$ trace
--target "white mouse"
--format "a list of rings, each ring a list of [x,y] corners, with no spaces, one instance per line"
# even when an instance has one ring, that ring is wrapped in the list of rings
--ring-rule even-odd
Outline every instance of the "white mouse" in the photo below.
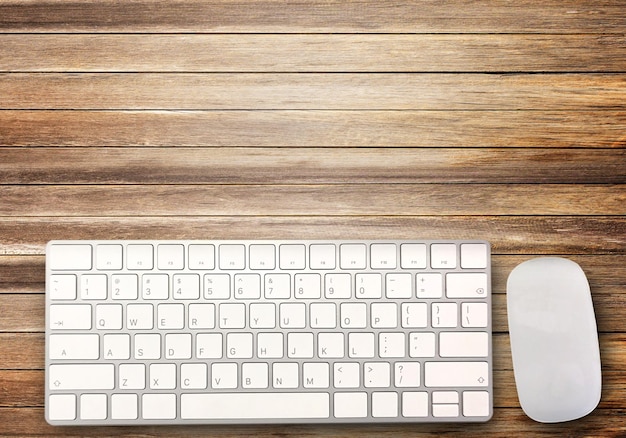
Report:
[[[597,329],[589,285],[583,271],[578,264],[570,260],[556,257],[542,257],[523,262],[510,273],[507,283],[507,303],[510,338],[515,380],[521,407],[528,416],[537,422],[550,423],[569,421],[585,416],[594,410],[601,398],[601,367]]]

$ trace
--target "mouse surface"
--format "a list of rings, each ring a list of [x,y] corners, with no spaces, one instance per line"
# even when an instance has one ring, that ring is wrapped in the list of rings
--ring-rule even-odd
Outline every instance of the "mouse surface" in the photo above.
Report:
[[[538,422],[551,423],[573,420],[589,414],[598,405],[601,395],[601,368],[597,330],[590,290],[585,274],[578,264],[570,260],[556,257],[542,257],[523,262],[512,271],[507,280],[507,303],[510,337],[515,379],[521,407],[528,416]]]

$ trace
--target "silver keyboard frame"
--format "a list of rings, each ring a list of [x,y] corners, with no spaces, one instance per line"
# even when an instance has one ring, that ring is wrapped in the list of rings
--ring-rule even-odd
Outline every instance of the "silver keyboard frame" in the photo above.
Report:
[[[493,345],[492,322],[491,249],[489,242],[482,240],[57,240],[48,242],[46,249],[45,352],[45,418],[50,425],[132,425],[257,424],[360,423],[364,424],[415,423],[485,422],[491,419],[493,412]],[[179,388],[171,390],[158,390],[164,393],[176,393],[178,402],[182,393],[194,393],[219,392],[228,393],[251,392],[261,393],[278,392],[326,392],[330,394],[330,417],[319,419],[261,419],[189,420],[180,418],[181,405],[177,402],[177,418],[173,420],[118,420],[114,419],[98,420],[49,420],[47,398],[52,394],[76,394],[78,399],[81,393],[107,393],[108,413],[111,408],[111,395],[122,390],[62,391],[51,391],[49,380],[49,367],[55,363],[114,363],[116,371],[119,364],[130,363],[177,363],[177,377],[181,363],[208,363],[212,359],[200,359],[174,360],[162,358],[158,360],[135,360],[131,358],[127,360],[105,360],[51,361],[49,351],[49,338],[51,331],[49,324],[51,300],[49,290],[51,270],[48,258],[49,248],[51,244],[92,244],[92,271],[54,271],[58,273],[92,273],[97,272],[110,274],[131,273],[140,275],[147,273],[189,273],[202,274],[219,272],[238,273],[355,273],[378,272],[384,273],[412,272],[412,287],[415,292],[415,274],[431,272],[451,273],[456,272],[479,272],[487,274],[487,292],[483,302],[488,304],[488,327],[479,330],[489,333],[489,353],[487,358],[480,358],[480,362],[488,362],[488,385],[479,389],[489,393],[489,415],[484,417],[462,417],[462,398],[459,393],[459,417],[433,417],[430,393],[434,390],[460,390],[460,387],[438,388],[424,387],[424,362],[443,361],[455,361],[448,358],[409,358],[354,358],[346,357],[329,360],[282,358],[263,361],[255,359],[230,359],[225,356],[219,361],[239,364],[255,361],[268,363],[277,362],[298,362],[301,370],[303,362],[327,362],[331,364],[329,379],[332,386],[326,389],[299,388],[291,389],[269,389],[265,390],[239,388],[234,390],[183,390]],[[370,401],[372,392],[391,391],[401,392],[394,387],[386,388],[332,388],[333,362],[358,362],[362,367],[363,362],[390,362],[420,361],[421,387],[406,390],[429,392],[429,415],[425,417],[407,417],[385,418],[372,417],[371,404],[368,400],[368,416],[364,418],[333,418],[333,392],[367,392]],[[99,244],[150,244],[154,246],[152,270],[127,270],[125,258],[122,270],[100,271],[95,269],[95,246]],[[270,244],[276,247],[275,257],[276,265],[274,270],[249,270],[249,253],[246,248],[246,268],[239,270],[220,270],[217,249],[219,244]],[[334,244],[336,252],[336,269],[322,270],[309,269],[309,253],[307,249],[305,269],[279,270],[278,251],[279,244],[307,244],[318,244]],[[453,243],[457,245],[457,267],[453,269],[431,269],[430,252],[427,249],[427,267],[423,269],[400,269],[400,245],[408,243],[430,244]],[[157,270],[156,244],[185,244],[185,268],[181,270]],[[216,246],[215,270],[190,270],[187,261],[189,244],[211,244]],[[340,268],[339,245],[352,243],[367,244],[367,269],[345,270]],[[460,269],[460,245],[464,243],[479,243],[487,245],[487,269]],[[396,244],[397,254],[397,269],[370,269],[370,244],[391,243]],[[307,315],[307,329],[229,329],[222,332],[285,332],[293,331],[317,333],[322,332],[338,332],[349,333],[351,329],[310,329]],[[373,329],[354,329],[353,331],[374,332],[377,347],[379,332],[401,331],[407,333],[421,330],[435,333],[437,338],[440,331],[452,331],[434,327],[430,324],[424,329]],[[359,299],[354,296],[349,299],[326,300],[323,291],[319,300],[301,299],[291,298],[279,302],[335,302],[371,302],[373,299]],[[86,301],[91,304],[113,303],[126,305],[132,301],[111,299],[111,283],[107,281],[107,300]],[[472,298],[449,299],[445,297],[445,286],[443,297],[438,299],[422,299],[413,297],[410,302],[455,302],[459,304]],[[117,333],[165,333],[166,331],[155,328],[151,330],[122,330]],[[170,297],[166,300],[147,301],[151,303],[188,303],[193,301],[173,299],[170,287]],[[138,412],[141,413],[141,394],[157,392],[148,388],[141,390],[126,391],[139,394]],[[80,333],[97,333],[102,336],[106,331],[96,329],[93,323],[91,330],[81,330]],[[184,333],[193,333],[200,330],[186,328],[177,332]],[[454,331],[476,331],[476,329],[457,327]],[[408,303],[410,299],[389,299]],[[203,301],[202,282],[199,301]],[[163,335],[161,348],[163,352],[165,340]],[[75,302],[81,302],[80,292]],[[135,302],[143,301],[140,296]],[[262,293],[259,303],[264,300]],[[214,331],[223,331],[217,327]],[[251,300],[236,300],[240,302]],[[192,341],[195,346],[195,336]]]

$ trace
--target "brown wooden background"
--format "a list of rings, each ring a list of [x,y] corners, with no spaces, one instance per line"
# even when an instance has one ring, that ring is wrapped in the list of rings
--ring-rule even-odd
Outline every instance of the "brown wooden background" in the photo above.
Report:
[[[626,435],[626,1],[613,0],[419,1],[273,0],[0,0],[0,435],[94,435],[313,436],[407,437],[419,435],[516,436],[622,436]],[[44,243],[51,239],[102,239],[106,238],[190,239],[269,238],[485,238],[493,243],[495,414],[492,422],[480,425],[51,428],[43,418],[44,303]],[[565,255],[580,263],[589,276],[600,333],[604,385],[601,405],[590,417],[564,425],[540,425],[525,417],[518,404],[513,378],[506,318],[505,278],[517,263],[540,254]]]

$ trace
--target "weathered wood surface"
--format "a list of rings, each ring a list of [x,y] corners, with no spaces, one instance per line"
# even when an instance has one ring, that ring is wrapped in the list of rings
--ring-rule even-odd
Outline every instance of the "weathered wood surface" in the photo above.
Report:
[[[316,436],[462,436],[496,437],[557,435],[617,437],[626,435],[626,189],[626,3],[622,0],[471,1],[259,0],[84,0],[0,0],[0,359],[0,436]],[[95,428],[53,428],[44,423],[43,410],[45,243],[52,239],[119,239],[355,239],[484,238],[492,243],[495,413],[490,423],[476,425],[290,426]],[[519,408],[511,364],[506,309],[506,278],[515,265],[537,255],[561,255],[577,261],[588,275],[600,333],[604,388],[599,408],[581,421],[552,425],[533,423]]]

